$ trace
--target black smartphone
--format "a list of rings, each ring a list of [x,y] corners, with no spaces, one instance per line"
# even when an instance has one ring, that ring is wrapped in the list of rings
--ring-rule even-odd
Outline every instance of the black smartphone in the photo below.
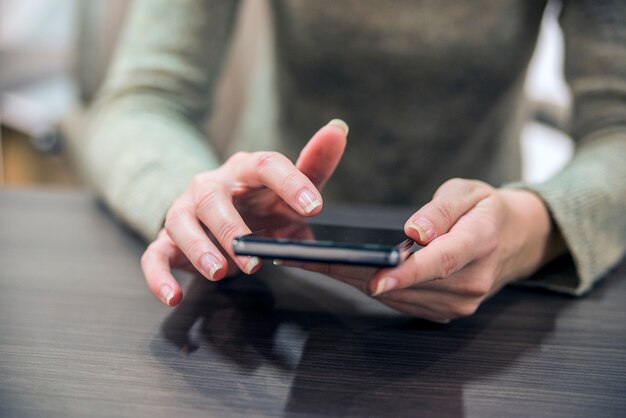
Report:
[[[420,247],[407,237],[402,229],[391,229],[345,226],[305,222],[292,224],[285,226],[257,231],[250,234],[238,237],[233,242],[234,253],[238,255],[255,256],[263,258],[312,262],[387,267],[396,266]]]

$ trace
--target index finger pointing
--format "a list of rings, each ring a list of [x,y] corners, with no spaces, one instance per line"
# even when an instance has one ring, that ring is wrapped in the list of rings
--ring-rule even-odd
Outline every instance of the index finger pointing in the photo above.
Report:
[[[321,211],[322,201],[320,193],[308,177],[298,170],[288,158],[278,152],[266,151],[251,153],[239,153],[229,159],[225,165],[236,184],[241,184],[252,188],[265,187],[270,189],[297,212],[305,216],[313,215]]]
[[[342,119],[333,119],[328,124],[317,131],[302,150],[295,166],[310,179],[314,185],[321,189],[332,174],[337,166],[345,149],[349,127]]]

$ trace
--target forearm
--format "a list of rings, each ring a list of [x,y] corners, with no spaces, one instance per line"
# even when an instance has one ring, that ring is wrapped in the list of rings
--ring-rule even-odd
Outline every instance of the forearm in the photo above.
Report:
[[[146,239],[153,239],[162,225],[167,210],[175,198],[183,192],[194,174],[217,166],[219,162],[207,146],[204,136],[192,123],[177,112],[167,102],[157,97],[135,95],[124,98],[95,111],[89,129],[86,143],[82,150],[85,169],[92,183],[115,213]]]
[[[84,145],[81,149],[85,170],[106,201],[120,217],[147,239],[153,239],[161,226],[167,210],[175,198],[183,192],[194,174],[218,166],[217,159],[207,146],[207,142],[199,128],[199,123],[208,112],[215,83],[228,44],[238,2],[228,1],[181,0],[174,3],[167,0],[138,0],[134,4],[105,84],[91,112]]]

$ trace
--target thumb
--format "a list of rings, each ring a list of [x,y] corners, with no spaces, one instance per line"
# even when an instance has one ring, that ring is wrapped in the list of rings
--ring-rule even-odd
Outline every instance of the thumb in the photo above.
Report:
[[[295,166],[310,179],[316,187],[320,190],[333,173],[338,164],[345,149],[347,140],[347,136],[349,129],[348,125],[341,119],[333,119],[326,125],[317,131],[302,150]]]
[[[484,182],[456,178],[447,181],[438,189],[432,200],[412,215],[406,223],[404,229],[406,234],[421,245],[427,245],[437,237],[447,233],[457,222],[460,218],[468,212],[482,200],[496,191]]]

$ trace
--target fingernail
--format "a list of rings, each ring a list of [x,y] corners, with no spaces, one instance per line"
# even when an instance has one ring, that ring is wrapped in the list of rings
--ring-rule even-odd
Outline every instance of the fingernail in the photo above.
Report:
[[[436,234],[436,231],[433,224],[429,221],[423,218],[415,219],[408,224],[409,228],[414,229],[419,235],[419,240],[423,242],[429,241],[435,238]]]
[[[381,279],[378,283],[375,290],[372,295],[373,296],[378,296],[395,288],[396,287],[398,282],[397,279],[391,277],[388,277]]]
[[[298,203],[305,213],[310,213],[316,208],[322,205],[321,200],[313,193],[306,189],[301,191],[298,195],[297,199]]]
[[[174,293],[169,285],[165,284],[161,286],[160,291],[161,297],[163,301],[167,306],[171,306],[170,303],[174,296]]]
[[[344,131],[345,135],[347,136],[349,132],[349,127],[347,123],[341,119],[336,118],[329,121],[327,125],[334,126],[339,128]]]
[[[251,274],[252,271],[260,262],[259,258],[255,257],[250,257],[249,261],[248,262],[245,267],[245,270],[246,274]]]
[[[201,258],[200,263],[203,270],[208,274],[210,279],[214,279],[215,273],[223,267],[222,263],[220,263],[216,256],[210,253],[205,253]]]

